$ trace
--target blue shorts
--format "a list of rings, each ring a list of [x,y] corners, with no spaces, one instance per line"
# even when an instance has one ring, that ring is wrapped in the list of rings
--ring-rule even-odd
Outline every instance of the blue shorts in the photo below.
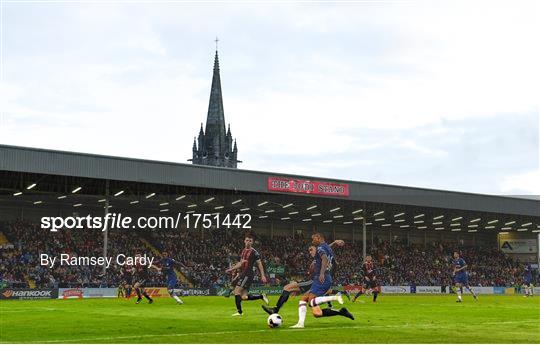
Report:
[[[178,286],[177,285],[178,282],[176,277],[172,278],[169,278],[167,281],[167,288],[170,289],[174,289]]]
[[[454,283],[459,283],[463,285],[468,285],[468,275],[465,273],[460,273],[462,274],[457,274],[454,278]]]
[[[524,284],[529,285],[532,283],[532,277],[530,276],[524,276],[523,278]]]
[[[318,297],[326,295],[327,291],[331,288],[332,284],[332,280],[330,276],[325,276],[325,280],[322,284],[317,277],[314,278],[310,289],[309,292],[316,295]]]

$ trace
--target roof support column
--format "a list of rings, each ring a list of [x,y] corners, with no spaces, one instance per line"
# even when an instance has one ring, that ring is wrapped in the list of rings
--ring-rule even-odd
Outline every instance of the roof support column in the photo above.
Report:
[[[408,230],[405,231],[407,231],[406,234],[406,241],[408,247],[410,244],[410,234]]]
[[[539,265],[540,268],[540,233],[538,233],[537,238],[537,262]]]
[[[366,245],[366,218],[364,215],[362,222],[362,254],[364,259],[365,259],[367,250]]]
[[[204,226],[202,226],[202,222],[199,222],[199,225],[201,233],[201,237],[204,242]]]
[[[363,259],[365,259],[367,253],[366,242],[366,225],[367,211],[366,204],[364,201],[363,206],[363,213],[362,222],[362,251]]]
[[[107,253],[108,251],[108,225],[109,203],[109,180],[106,180],[105,193],[105,207],[104,216],[105,221],[103,235],[103,257],[108,257]],[[105,276],[106,272],[106,264],[104,264],[103,267],[103,273]]]

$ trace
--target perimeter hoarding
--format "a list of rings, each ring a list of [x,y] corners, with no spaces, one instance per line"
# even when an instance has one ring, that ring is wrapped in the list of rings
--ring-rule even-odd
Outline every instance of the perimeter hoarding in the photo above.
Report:
[[[113,298],[118,296],[118,288],[60,288],[59,291],[58,298],[61,299],[86,298]]]
[[[7,299],[11,300],[18,299],[18,300],[25,299],[50,299],[58,297],[58,289],[20,289],[12,288],[14,289],[7,288],[9,289],[4,289],[0,290],[0,299]]]
[[[381,287],[381,291],[382,293],[399,294],[406,294],[411,293],[411,287],[409,286],[383,286]]]

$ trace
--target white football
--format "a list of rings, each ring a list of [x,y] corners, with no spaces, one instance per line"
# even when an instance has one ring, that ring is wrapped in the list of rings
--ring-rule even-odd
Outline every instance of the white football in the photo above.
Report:
[[[267,323],[270,328],[275,328],[281,326],[282,322],[283,322],[282,318],[279,314],[275,313],[269,316],[267,320]]]

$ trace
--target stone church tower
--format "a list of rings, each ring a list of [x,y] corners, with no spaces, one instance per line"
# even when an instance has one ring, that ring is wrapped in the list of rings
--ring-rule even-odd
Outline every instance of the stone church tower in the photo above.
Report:
[[[238,151],[235,139],[234,144],[230,129],[230,124],[227,130],[225,124],[223,103],[219,69],[218,53],[216,49],[213,72],[213,76],[207,117],[206,126],[204,132],[202,122],[198,137],[194,138],[193,149],[193,156],[190,160],[194,164],[233,168],[237,168],[238,161],[237,156]]]

